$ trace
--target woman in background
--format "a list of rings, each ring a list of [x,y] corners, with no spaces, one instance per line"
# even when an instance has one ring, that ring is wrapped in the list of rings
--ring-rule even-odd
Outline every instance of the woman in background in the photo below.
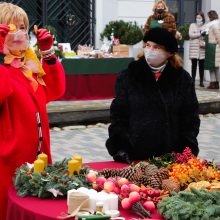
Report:
[[[204,13],[202,12],[198,12],[196,15],[196,23],[192,23],[189,28],[189,36],[190,40],[189,51],[189,57],[191,60],[192,65],[191,66],[191,72],[194,84],[195,84],[196,75],[197,69],[197,64],[199,64],[199,65],[200,87],[204,87],[204,82],[203,84],[204,76],[204,69],[205,49],[205,43],[204,38],[201,34],[201,30],[205,21]]]
[[[210,10],[207,14],[209,18],[210,21],[205,25],[201,32],[203,36],[204,34],[205,40],[205,59],[204,68],[210,72],[210,83],[208,87],[206,88],[211,89],[219,89],[219,82],[220,78],[219,74],[220,58],[220,24],[218,15],[216,11],[212,10]]]

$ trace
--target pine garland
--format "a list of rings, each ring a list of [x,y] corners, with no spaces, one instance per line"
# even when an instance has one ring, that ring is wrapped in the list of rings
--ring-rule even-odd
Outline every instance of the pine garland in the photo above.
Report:
[[[84,165],[78,175],[69,176],[68,171],[68,167],[67,162],[68,164],[69,159],[64,159],[63,161],[54,163],[54,164],[48,166],[43,172],[39,173],[33,172],[33,168],[31,168],[27,165],[23,165],[16,170],[16,175],[14,179],[14,185],[17,191],[17,194],[22,197],[28,196],[32,196],[42,198],[50,198],[63,197],[67,195],[67,191],[71,189],[76,189],[80,187],[92,188],[91,184],[86,180],[85,174],[89,173],[90,168]]]

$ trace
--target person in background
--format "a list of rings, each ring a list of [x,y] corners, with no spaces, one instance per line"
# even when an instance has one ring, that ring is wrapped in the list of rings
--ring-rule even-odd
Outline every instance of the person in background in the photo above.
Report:
[[[27,162],[33,163],[39,152],[43,152],[48,155],[49,164],[52,162],[51,157],[50,147],[49,126],[46,105],[49,101],[57,99],[64,93],[65,87],[65,74],[62,66],[54,54],[53,45],[53,39],[50,33],[45,29],[36,30],[36,35],[39,47],[41,51],[42,59],[42,65],[34,53],[29,47],[28,34],[29,22],[26,12],[21,8],[13,4],[0,2],[0,7],[0,150],[0,220],[6,220],[7,202],[7,192],[10,185],[12,185],[12,179],[15,174],[16,168]]]
[[[145,24],[143,31],[145,33],[149,31],[149,29],[157,27],[166,28],[167,30],[175,35],[176,33],[176,24],[174,16],[170,13],[168,12],[168,8],[166,4],[163,0],[158,0],[153,7],[153,14],[149,16]]]
[[[210,10],[207,14],[210,20],[204,27],[201,31],[202,35],[204,35],[205,39],[205,59],[204,68],[210,72],[210,83],[208,87],[206,88],[211,89],[219,89],[219,82],[220,76],[219,76],[220,56],[220,23],[218,15],[216,11],[212,10]]]
[[[137,160],[145,160],[154,157],[173,152],[182,152],[187,146],[191,148],[193,154],[198,155],[199,149],[198,147],[197,136],[199,132],[200,123],[198,107],[198,103],[192,78],[182,67],[181,58],[177,55],[178,45],[174,35],[166,29],[162,28],[154,28],[145,33],[143,40],[145,42],[144,55],[139,60],[131,62],[126,70],[119,73],[116,83],[116,96],[111,104],[110,111],[110,115],[111,123],[109,127],[109,137],[106,142],[106,146],[109,153],[115,161],[127,163]]]
[[[197,69],[197,64],[199,64],[199,65],[200,87],[204,87],[204,82],[203,84],[204,76],[204,69],[205,49],[205,43],[204,38],[201,34],[201,30],[205,21],[204,13],[202,12],[198,12],[196,15],[196,23],[194,23],[190,24],[189,31],[190,44],[189,47],[189,57],[191,60],[192,65],[191,66],[191,72],[194,84],[195,84],[196,75]]]
[[[167,29],[167,30],[175,35],[176,39],[181,40],[182,36],[181,33],[176,30],[176,22],[174,16],[170,13],[168,11],[168,7],[164,1],[163,0],[159,0],[154,4],[153,9],[153,14],[149,16],[146,22],[143,30],[144,34],[150,30],[151,29],[156,27],[163,28]],[[138,59],[144,55],[144,51],[143,50],[138,53],[137,58]],[[145,46],[145,44],[143,44],[143,49]]]

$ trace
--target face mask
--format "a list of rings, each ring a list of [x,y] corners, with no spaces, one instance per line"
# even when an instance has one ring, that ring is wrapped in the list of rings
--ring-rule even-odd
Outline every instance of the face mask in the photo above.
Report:
[[[156,9],[156,11],[158,14],[162,14],[164,11],[164,9]]]
[[[167,57],[166,53],[162,51],[157,51],[149,49],[145,49],[144,53],[145,57],[147,63],[152,66],[157,67],[164,63],[165,60],[166,62]]]
[[[6,35],[5,43],[5,47],[9,50],[26,50],[28,48],[29,44],[29,40],[28,36],[27,31],[19,30],[15,32],[9,32],[7,36]]]
[[[202,25],[203,23],[202,19],[196,19],[197,26],[198,25]]]

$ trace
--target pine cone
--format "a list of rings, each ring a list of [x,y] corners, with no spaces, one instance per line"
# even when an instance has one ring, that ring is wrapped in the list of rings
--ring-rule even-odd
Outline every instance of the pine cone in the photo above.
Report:
[[[151,164],[150,164],[147,162],[141,162],[136,166],[142,171],[143,175],[144,175],[149,177],[155,174],[158,170],[158,169],[155,165]]]
[[[113,177],[121,176],[120,175],[121,169],[117,169],[111,168],[113,169],[109,168],[105,168],[107,169],[103,169],[103,170],[98,173],[106,178]]]
[[[169,178],[169,174],[167,169],[165,168],[160,168],[156,173],[155,175],[159,178],[162,183],[163,178],[164,179],[168,179]]]
[[[159,189],[161,186],[161,182],[160,178],[159,178],[156,176],[152,176],[148,178],[148,180],[149,184],[147,184],[151,186],[151,187]]]
[[[161,186],[163,190],[171,192],[173,191],[178,192],[180,191],[180,186],[179,182],[173,179],[165,179],[162,181],[162,185]]]

